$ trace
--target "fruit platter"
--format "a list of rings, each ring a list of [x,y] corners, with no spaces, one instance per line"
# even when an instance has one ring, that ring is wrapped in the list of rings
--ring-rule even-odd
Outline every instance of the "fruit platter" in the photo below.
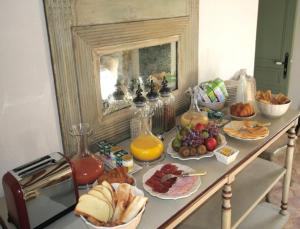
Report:
[[[215,124],[211,122],[205,125],[199,123],[192,127],[187,126],[185,127],[180,127],[177,132],[175,137],[169,144],[167,148],[167,152],[171,157],[176,158],[182,160],[189,160],[193,159],[198,160],[203,158],[210,157],[214,156],[214,151],[219,148],[226,144],[226,140],[224,135],[220,134],[220,130]]]
[[[189,176],[181,177],[180,175],[183,173],[191,173],[195,172],[195,170],[185,165],[174,163],[169,163],[167,164],[161,164],[154,167],[149,170],[144,174],[143,179],[143,186],[146,191],[153,196],[163,199],[178,199],[187,197],[197,191],[201,184],[201,180],[199,176]],[[165,176],[169,174],[173,174],[175,176],[165,181],[163,179],[164,175]]]

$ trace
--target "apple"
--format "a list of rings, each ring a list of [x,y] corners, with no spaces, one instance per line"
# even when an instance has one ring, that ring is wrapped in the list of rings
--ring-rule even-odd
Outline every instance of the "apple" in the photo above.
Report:
[[[206,147],[208,151],[212,151],[216,148],[217,144],[217,140],[215,138],[211,137],[209,138],[205,141],[205,143]]]
[[[197,123],[195,127],[194,126],[194,130],[199,131],[201,131],[205,129],[205,125],[201,124],[202,123]]]

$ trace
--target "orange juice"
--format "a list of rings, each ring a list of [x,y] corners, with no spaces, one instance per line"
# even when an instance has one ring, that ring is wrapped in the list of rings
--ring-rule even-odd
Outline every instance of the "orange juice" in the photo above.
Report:
[[[135,138],[132,142],[130,146],[131,152],[134,157],[139,160],[144,161],[152,161],[159,158],[163,152],[164,148],[162,141],[153,135],[151,134],[144,134]]]

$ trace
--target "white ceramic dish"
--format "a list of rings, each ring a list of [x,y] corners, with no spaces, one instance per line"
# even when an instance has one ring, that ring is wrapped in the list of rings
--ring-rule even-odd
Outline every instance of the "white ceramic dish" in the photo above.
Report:
[[[145,206],[132,220],[125,224],[117,225],[119,226],[110,227],[96,226],[91,223],[82,216],[80,216],[82,220],[83,220],[87,227],[87,228],[94,229],[136,229],[141,219],[143,213],[145,209]],[[131,190],[134,195],[139,196],[144,196],[144,192],[140,189],[139,189],[135,186],[131,186]],[[115,189],[118,187],[119,183],[113,183],[112,185],[114,188]]]
[[[215,153],[217,160],[221,162],[221,163],[228,164],[232,163],[235,160],[239,153],[239,150],[233,148],[229,146],[223,146],[226,147],[230,148],[233,152],[230,156],[226,156],[221,153],[221,149],[224,147],[218,149],[218,150],[215,151]]]
[[[226,134],[231,137],[239,140],[250,141],[260,140],[265,138],[268,137],[269,133],[268,131],[268,134],[266,136],[254,138],[241,138],[231,134],[225,131]],[[242,128],[239,126],[235,126],[232,121],[230,122],[223,127],[223,131],[224,129],[225,128],[229,128],[238,129]]]
[[[253,115],[245,117],[233,116],[235,115],[230,114],[231,118],[235,119],[236,120],[249,120],[255,117],[256,115],[256,113],[253,114]]]
[[[215,150],[203,155],[192,156],[188,157],[183,157],[177,152],[173,150],[172,146],[172,142],[174,138],[169,142],[167,149],[167,154],[168,154],[173,158],[175,158],[183,161],[190,160],[199,160],[204,158],[213,157],[214,155],[214,151],[227,144],[226,139],[224,135],[220,134],[221,139],[221,143]]]
[[[288,110],[290,106],[291,102],[284,104],[269,104],[258,101],[257,100],[257,105],[261,113],[266,116],[272,118],[277,118],[285,114]]]
[[[144,174],[143,179],[143,188],[151,195],[157,197],[161,199],[174,199],[174,200],[188,197],[198,190],[201,184],[201,181],[200,176],[198,176],[196,181],[192,188],[190,190],[183,194],[179,196],[176,196],[168,195],[168,193],[160,193],[153,191],[151,187],[146,184],[146,182],[156,171],[161,169],[165,164],[160,164],[150,169]],[[185,172],[195,172],[195,170],[188,166],[176,163],[172,163],[172,164],[177,166],[178,168],[179,169]]]

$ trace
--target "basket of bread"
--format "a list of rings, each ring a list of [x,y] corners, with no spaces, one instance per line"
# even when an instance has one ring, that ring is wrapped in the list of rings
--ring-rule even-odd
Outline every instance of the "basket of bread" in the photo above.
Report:
[[[101,185],[96,185],[87,193],[82,195],[79,199],[78,203],[75,208],[75,214],[81,217],[88,227],[92,229],[105,229],[109,228],[120,229],[133,229],[137,227],[140,221],[146,205],[148,198],[144,196],[143,191],[134,186],[132,186],[126,183],[117,183],[111,184],[104,180]]]
[[[257,91],[256,96],[257,105],[261,113],[268,117],[273,118],[279,117],[285,114],[289,108],[291,103],[291,101],[288,97],[281,93],[277,94],[272,94],[271,90],[266,90],[268,91]]]

